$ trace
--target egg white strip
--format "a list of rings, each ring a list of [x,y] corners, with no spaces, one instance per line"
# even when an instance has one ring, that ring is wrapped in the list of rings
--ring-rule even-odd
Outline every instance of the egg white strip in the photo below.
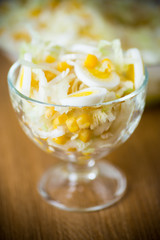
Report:
[[[112,47],[114,54],[114,62],[121,66],[123,66],[124,62],[124,58],[123,53],[121,46],[121,43],[119,39],[115,39],[115,41],[114,39],[112,43]]]
[[[58,83],[66,77],[67,77],[70,71],[69,67],[68,69],[67,67],[66,71],[64,71],[60,74],[54,78],[53,77],[53,81],[52,79],[48,84],[48,86],[52,86],[53,84],[57,84]]]
[[[15,85],[17,90],[21,91],[20,86],[20,82],[23,70],[23,65],[20,69],[20,70],[16,84],[17,85]]]
[[[22,88],[21,92],[28,97],[30,96],[31,80],[31,68],[27,66],[22,67],[24,68],[24,73],[22,85]],[[29,62],[31,62],[32,61],[32,57],[30,53],[26,53],[24,56],[24,59]]]
[[[19,64],[26,66],[27,66],[33,69],[33,68],[40,69],[44,70],[49,71],[57,75],[61,73],[57,70],[55,68],[57,64],[57,62],[48,64],[42,63],[44,64],[35,64],[26,60],[22,59],[18,61],[21,63]]]
[[[97,48],[96,47],[84,44],[76,44],[72,46],[70,50],[74,52],[86,53],[85,54],[87,53],[90,54],[88,53],[92,54],[96,54],[97,52]]]
[[[43,139],[50,138],[54,138],[62,136],[65,134],[65,131],[63,127],[58,127],[58,128],[52,131],[46,132],[47,131],[42,131],[40,130],[36,131],[36,135]]]
[[[71,60],[82,59],[83,57],[83,55],[81,54],[66,54],[62,56],[61,55],[60,60],[63,61]]]

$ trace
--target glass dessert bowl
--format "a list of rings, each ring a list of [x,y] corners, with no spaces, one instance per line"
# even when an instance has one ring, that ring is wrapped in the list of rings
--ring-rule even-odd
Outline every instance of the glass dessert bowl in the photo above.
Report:
[[[35,75],[40,72],[33,70],[36,64],[30,65],[30,57],[26,54],[24,64],[29,64],[25,66],[18,62],[13,65],[9,71],[8,78],[9,91],[13,107],[17,115],[21,126],[30,139],[36,143],[40,148],[54,156],[63,160],[56,166],[46,172],[41,179],[38,186],[38,190],[40,194],[48,203],[62,209],[70,211],[93,211],[102,209],[110,206],[119,200],[123,195],[126,189],[126,179],[123,173],[115,167],[105,161],[98,160],[107,155],[117,147],[128,139],[138,125],[144,109],[148,78],[147,71],[145,71],[143,81],[134,89],[120,88],[120,82],[113,79],[107,82],[99,81],[98,84],[102,83],[107,85],[110,91],[103,87],[87,87],[94,83],[88,78],[82,77],[82,82],[85,78],[85,87],[80,90],[76,90],[69,94],[64,98],[60,100],[62,104],[55,104],[35,99],[37,96],[37,82],[31,77],[30,88],[28,97],[25,82],[33,71]],[[106,68],[114,75],[114,71],[119,71],[110,68],[111,62],[109,59],[97,60],[94,55],[88,54],[85,60],[85,67],[89,67],[90,73],[104,75],[108,77],[110,73],[99,72],[102,68],[97,61],[107,62]],[[72,75],[74,70],[81,80],[81,75],[78,71],[80,65],[68,65],[74,63],[69,60],[65,64],[57,65],[62,67],[67,66],[62,72],[64,76],[65,83],[67,78],[65,71],[69,74],[69,67]],[[38,90],[44,98],[44,88],[47,93],[46,87],[41,85],[40,78]],[[116,94],[121,96],[114,96],[112,89],[116,89]],[[53,79],[46,84],[50,86],[50,90]],[[54,76],[54,85],[58,78]],[[124,82],[131,86],[127,81],[122,81],[121,86]],[[78,57],[72,53],[70,57]],[[114,84],[113,88],[107,84]],[[44,74],[40,74],[40,77],[44,77]],[[96,84],[97,78],[93,78]],[[25,69],[32,69],[31,72]],[[83,45],[82,50],[86,50]],[[51,56],[46,58],[51,60]],[[73,88],[73,78],[71,84]],[[83,69],[79,72],[83,73]],[[122,91],[126,93],[121,94]]]

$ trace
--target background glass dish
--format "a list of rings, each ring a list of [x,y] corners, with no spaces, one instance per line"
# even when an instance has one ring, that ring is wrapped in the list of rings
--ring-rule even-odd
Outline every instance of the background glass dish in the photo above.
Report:
[[[92,151],[86,152],[84,148],[78,151],[71,149],[71,146],[75,144],[75,138],[70,139],[64,144],[58,144],[53,141],[52,137],[43,138],[41,130],[36,123],[42,120],[39,116],[39,113],[45,109],[56,107],[56,105],[40,102],[29,98],[18,92],[14,86],[18,76],[20,67],[18,63],[15,63],[11,68],[8,75],[8,79],[9,91],[13,107],[16,113],[21,126],[30,139],[36,143],[43,150],[65,161],[54,167],[45,173],[41,179],[38,186],[38,190],[42,197],[49,203],[59,208],[70,211],[93,211],[105,208],[117,202],[123,195],[126,189],[126,178],[118,169],[105,161],[100,161],[101,158],[107,155],[117,147],[128,139],[138,125],[144,109],[148,77],[147,70],[145,73],[145,80],[139,89],[124,97],[109,102],[86,107],[79,107],[57,106],[62,108],[65,110],[68,108],[72,108],[72,110],[86,111],[91,113],[93,109],[102,109],[107,113],[109,108],[112,112],[114,119],[106,132],[107,137],[103,139],[99,136],[94,136],[88,144],[88,149],[92,149]],[[35,114],[34,119],[32,114]]]
[[[59,1],[60,5],[60,10],[57,14],[57,8],[49,7],[50,1],[53,5],[54,1],[45,0],[43,1],[27,1],[23,2],[16,1],[8,3],[8,10],[0,15],[0,47],[8,58],[12,61],[16,61],[21,45],[29,39],[23,31],[31,32],[43,38],[51,38],[52,41],[58,39],[59,44],[59,34],[62,33],[62,43],[64,40],[64,30],[65,28],[67,43],[74,40],[75,37],[84,41],[85,38],[93,40],[103,39],[112,40],[116,38],[120,38],[124,49],[135,47],[141,50],[145,63],[147,66],[150,78],[147,96],[148,103],[156,102],[160,100],[160,79],[159,75],[160,69],[160,48],[159,41],[160,37],[159,16],[159,11],[160,5],[158,1],[150,1],[126,0],[120,1],[116,0],[110,1],[105,0],[93,1],[77,1],[77,3],[83,3],[76,5],[76,1],[68,0],[69,1]],[[41,22],[41,17],[33,18],[34,17],[29,17],[31,9],[37,9],[37,7],[41,9],[43,24]],[[78,17],[78,22],[73,21],[74,17]],[[44,26],[42,28],[38,28],[39,24]],[[58,5],[58,0],[54,2]],[[72,8],[72,13],[68,10]],[[3,11],[3,5],[0,6]],[[70,24],[65,24],[69,21]],[[44,18],[43,13],[46,14]]]

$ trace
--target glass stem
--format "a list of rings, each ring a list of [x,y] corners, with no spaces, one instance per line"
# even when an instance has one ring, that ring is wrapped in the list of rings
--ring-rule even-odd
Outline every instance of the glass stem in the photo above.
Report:
[[[89,181],[94,180],[97,176],[98,172],[98,168],[97,167],[94,159],[90,159],[82,163],[74,162],[72,162],[68,163],[67,168],[69,175],[69,180],[72,181]]]

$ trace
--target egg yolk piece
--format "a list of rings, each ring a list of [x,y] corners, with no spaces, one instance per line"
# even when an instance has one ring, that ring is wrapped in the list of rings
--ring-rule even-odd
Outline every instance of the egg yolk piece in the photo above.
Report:
[[[80,92],[76,94],[73,94],[69,97],[79,97],[88,96],[94,93],[95,92],[87,91],[89,92],[85,91],[84,92]]]
[[[104,88],[92,88],[94,87],[79,91],[78,91],[75,93],[68,95],[69,96],[61,100],[61,104],[71,106],[85,106],[97,104],[103,102],[105,97],[107,93],[107,90]]]
[[[102,72],[96,69],[91,69],[93,70],[89,70],[89,71],[94,77],[99,78],[102,80],[104,80],[109,77],[110,73],[111,72],[105,72],[107,71],[103,72]]]

